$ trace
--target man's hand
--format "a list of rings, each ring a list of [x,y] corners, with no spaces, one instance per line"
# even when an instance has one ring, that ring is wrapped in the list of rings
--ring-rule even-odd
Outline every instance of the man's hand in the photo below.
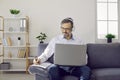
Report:
[[[37,57],[33,60],[33,64],[37,65],[40,64],[40,59],[38,59]]]

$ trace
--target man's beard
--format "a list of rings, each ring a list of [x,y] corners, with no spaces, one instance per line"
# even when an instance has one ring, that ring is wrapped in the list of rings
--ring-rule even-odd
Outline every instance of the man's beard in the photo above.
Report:
[[[65,39],[66,38],[68,37],[71,36],[71,33],[63,33]]]

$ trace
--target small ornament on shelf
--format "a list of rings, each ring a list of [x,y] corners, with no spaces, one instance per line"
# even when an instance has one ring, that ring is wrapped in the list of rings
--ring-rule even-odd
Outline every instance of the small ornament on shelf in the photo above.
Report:
[[[18,37],[18,46],[21,45],[21,37]]]
[[[9,31],[12,32],[13,31],[13,27],[9,27]]]

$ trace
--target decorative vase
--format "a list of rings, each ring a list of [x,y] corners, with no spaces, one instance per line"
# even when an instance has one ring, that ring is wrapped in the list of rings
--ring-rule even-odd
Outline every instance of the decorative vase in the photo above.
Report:
[[[112,43],[112,38],[107,38],[107,43]]]
[[[18,17],[18,15],[14,14],[13,13],[13,17]]]

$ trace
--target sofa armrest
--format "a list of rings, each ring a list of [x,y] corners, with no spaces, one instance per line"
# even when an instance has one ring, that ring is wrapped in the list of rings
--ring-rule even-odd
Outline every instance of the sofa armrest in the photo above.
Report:
[[[41,42],[38,46],[38,51],[37,56],[39,56],[43,53],[46,48],[48,44],[49,43],[45,43],[41,44]],[[53,56],[55,55],[52,55],[47,61],[51,63],[53,63]]]
[[[45,64],[40,65],[36,65],[32,64],[34,65],[30,65],[29,69],[28,69],[31,74],[35,74],[39,75],[43,77],[48,77],[48,70],[50,65],[52,65],[52,63],[46,62],[45,63]],[[47,66],[45,65],[48,64]]]
[[[38,45],[38,49],[37,56],[40,56],[44,51],[48,44],[49,43],[42,43],[44,44],[39,43]]]

